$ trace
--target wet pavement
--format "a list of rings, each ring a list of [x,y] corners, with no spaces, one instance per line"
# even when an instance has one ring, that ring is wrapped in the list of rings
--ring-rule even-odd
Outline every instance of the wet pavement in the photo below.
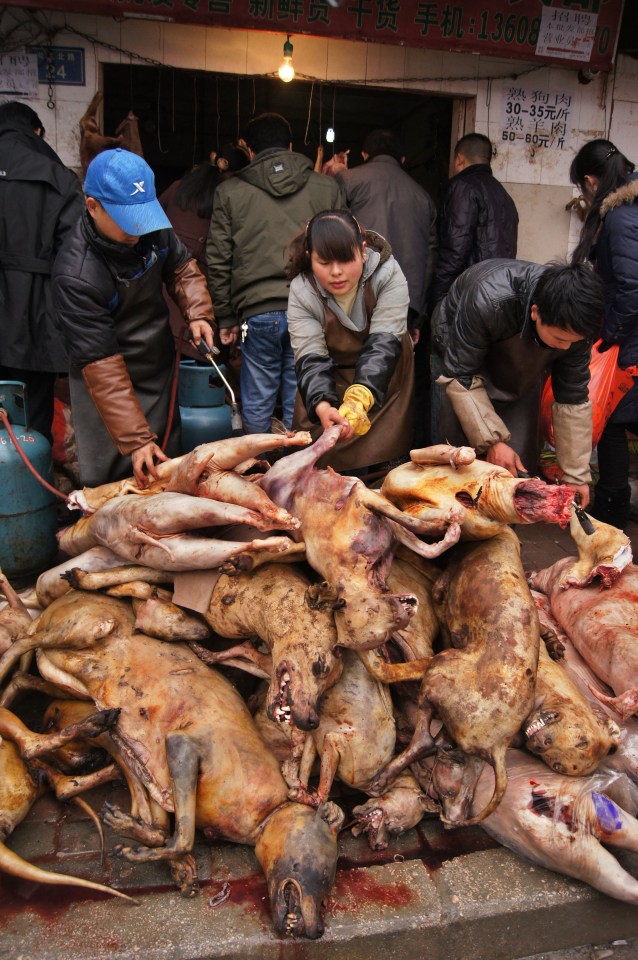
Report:
[[[72,804],[61,804],[49,795],[41,798],[9,840],[9,846],[37,866],[106,883],[135,896],[137,905],[69,888],[43,886],[6,876],[0,877],[0,960],[134,960],[203,960],[217,958],[296,960],[300,958],[402,960],[405,956],[435,960],[509,960],[521,957],[551,960],[638,960],[638,908],[610,899],[579,882],[537,867],[496,844],[478,826],[447,831],[436,818],[427,818],[380,853],[371,852],[365,839],[342,833],[337,878],[326,910],[326,931],[320,942],[298,941],[273,933],[265,882],[251,848],[224,843],[210,844],[199,835],[194,851],[200,875],[200,894],[188,900],[178,896],[164,864],[133,865],[111,855],[118,839],[106,828],[103,851],[96,828],[85,811]],[[568,533],[546,525],[519,527],[525,568],[538,569],[575,552]],[[106,800],[127,807],[125,787],[111,783],[84,796],[97,811]],[[348,813],[362,795],[343,790],[335,798]],[[45,703],[36,694],[21,708],[33,716]],[[638,856],[623,854],[618,858],[638,876]],[[628,530],[638,556],[638,523]]]

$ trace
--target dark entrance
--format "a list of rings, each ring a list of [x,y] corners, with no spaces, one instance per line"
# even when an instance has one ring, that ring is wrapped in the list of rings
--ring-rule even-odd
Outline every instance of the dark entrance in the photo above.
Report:
[[[145,157],[155,172],[159,192],[222,144],[236,140],[251,117],[267,110],[286,115],[293,129],[293,148],[315,161],[318,144],[323,143],[325,160],[331,158],[333,150],[350,149],[349,166],[361,163],[360,149],[365,134],[377,126],[395,130],[403,142],[406,156],[405,169],[437,199],[448,172],[452,105],[452,99],[387,89],[351,87],[336,83],[295,80],[286,85],[279,79],[243,77],[162,67],[104,64],[104,133],[112,134],[131,108],[138,117]],[[332,126],[337,134],[334,144],[326,142],[325,133]]]

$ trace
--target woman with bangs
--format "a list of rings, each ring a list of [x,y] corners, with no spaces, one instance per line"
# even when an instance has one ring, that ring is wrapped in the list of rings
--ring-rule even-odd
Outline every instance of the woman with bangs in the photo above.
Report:
[[[316,214],[290,244],[288,322],[298,386],[294,423],[295,429],[309,429],[315,438],[334,423],[342,427],[339,443],[320,463],[346,473],[407,458],[411,441],[414,365],[412,341],[406,329],[409,300],[407,281],[386,240],[372,230],[364,231],[349,210],[327,210]]]

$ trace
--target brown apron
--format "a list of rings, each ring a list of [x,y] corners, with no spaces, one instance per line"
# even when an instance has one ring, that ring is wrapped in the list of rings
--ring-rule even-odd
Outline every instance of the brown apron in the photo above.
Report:
[[[371,428],[365,435],[353,437],[345,443],[341,442],[317,462],[320,467],[330,466],[337,471],[346,472],[406,456],[411,446],[412,434],[414,367],[414,346],[407,330],[402,337],[402,351],[388,386],[385,403],[380,409],[373,409],[370,417]],[[359,332],[346,329],[324,299],[324,333],[329,353],[335,364],[335,386],[340,405],[346,389],[354,382],[356,363],[370,328],[370,321],[377,300],[371,286],[367,284],[364,292],[367,321],[365,328]],[[315,441],[322,432],[321,424],[311,422],[299,393],[297,392],[293,422],[293,430],[309,430]]]
[[[541,433],[539,412],[541,395],[548,367],[564,351],[548,349],[532,340],[517,334],[490,346],[481,374],[486,380],[485,387],[496,412],[506,425],[511,434],[509,444],[518,454],[522,462],[531,473],[536,473],[543,442]],[[439,425],[439,436],[454,445],[462,445],[468,442],[445,391],[445,386],[441,388],[441,405]]]

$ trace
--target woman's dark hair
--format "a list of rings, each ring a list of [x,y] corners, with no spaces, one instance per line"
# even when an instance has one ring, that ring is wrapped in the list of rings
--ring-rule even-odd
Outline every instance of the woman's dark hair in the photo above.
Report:
[[[232,144],[225,144],[214,162],[205,161],[197,165],[183,176],[175,193],[175,201],[182,210],[194,209],[199,217],[205,219],[210,219],[212,214],[214,195],[217,186],[225,177],[241,169],[250,162],[247,152],[243,149]]]
[[[322,260],[329,261],[348,262],[354,259],[358,251],[362,252],[365,234],[355,217],[348,210],[325,210],[318,213],[310,219],[303,230],[293,238],[289,246],[289,261],[287,269],[288,278],[293,279],[297,274],[311,271],[311,255],[314,250]]]
[[[602,281],[589,264],[581,261],[569,265],[562,263],[551,263],[540,277],[532,295],[532,304],[536,305],[541,320],[547,325],[578,334],[588,340],[593,340],[598,337],[602,323],[604,311],[604,286]]]
[[[636,166],[624,156],[611,141],[604,139],[595,139],[585,144],[574,158],[570,167],[570,181],[584,192],[585,176],[597,176],[598,186],[581,231],[579,242],[572,256],[572,262],[578,262],[588,257],[600,222],[599,210],[607,195],[627,182]]]

